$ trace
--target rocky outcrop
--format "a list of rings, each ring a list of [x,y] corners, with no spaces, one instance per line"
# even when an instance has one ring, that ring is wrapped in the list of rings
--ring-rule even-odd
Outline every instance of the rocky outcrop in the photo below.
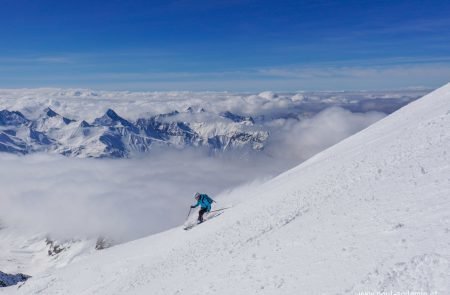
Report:
[[[26,281],[30,276],[23,274],[20,273],[16,274],[7,274],[0,271],[0,287],[6,287],[18,284],[18,283]]]

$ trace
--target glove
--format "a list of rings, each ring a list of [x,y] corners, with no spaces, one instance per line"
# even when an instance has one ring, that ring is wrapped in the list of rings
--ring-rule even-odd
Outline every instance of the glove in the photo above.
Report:
[[[196,207],[194,206],[190,206],[191,209]]]

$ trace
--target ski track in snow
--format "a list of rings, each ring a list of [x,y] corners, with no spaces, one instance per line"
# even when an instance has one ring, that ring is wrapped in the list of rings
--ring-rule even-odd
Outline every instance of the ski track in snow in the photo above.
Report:
[[[450,150],[450,83],[422,99],[414,102],[388,117],[268,182],[249,194],[248,199],[218,217],[186,232],[181,227],[111,248],[79,259],[66,267],[37,275],[18,288],[14,287],[1,289],[0,294],[267,294],[355,294],[366,291],[420,291],[439,294],[450,294]]]

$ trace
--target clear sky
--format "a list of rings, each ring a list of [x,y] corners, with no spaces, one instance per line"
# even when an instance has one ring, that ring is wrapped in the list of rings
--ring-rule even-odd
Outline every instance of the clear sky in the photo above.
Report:
[[[400,0],[278,1],[234,0],[223,1],[205,0],[152,1],[128,0],[91,1],[38,0],[0,0],[0,88],[32,87],[75,87],[118,90],[225,90],[230,91],[384,89],[419,87],[433,88],[450,81],[450,0]]]

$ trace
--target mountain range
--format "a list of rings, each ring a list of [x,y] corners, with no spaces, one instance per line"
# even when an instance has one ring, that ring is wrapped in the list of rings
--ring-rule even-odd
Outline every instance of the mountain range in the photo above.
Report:
[[[207,148],[211,153],[232,150],[262,150],[269,136],[269,132],[256,125],[253,118],[232,113],[228,111],[217,114],[208,114],[214,120],[187,122],[177,118],[207,111],[202,109],[195,111],[191,107],[182,113],[176,111],[147,118],[140,118],[134,121],[127,120],[119,115],[112,109],[108,109],[104,115],[90,122],[84,120],[78,121],[64,117],[50,108],[46,108],[36,119],[28,119],[20,111],[0,110],[0,151],[16,154],[27,154],[42,151],[73,157],[114,158],[125,158],[138,153],[144,153],[156,147],[170,147],[178,149],[189,147]]]

